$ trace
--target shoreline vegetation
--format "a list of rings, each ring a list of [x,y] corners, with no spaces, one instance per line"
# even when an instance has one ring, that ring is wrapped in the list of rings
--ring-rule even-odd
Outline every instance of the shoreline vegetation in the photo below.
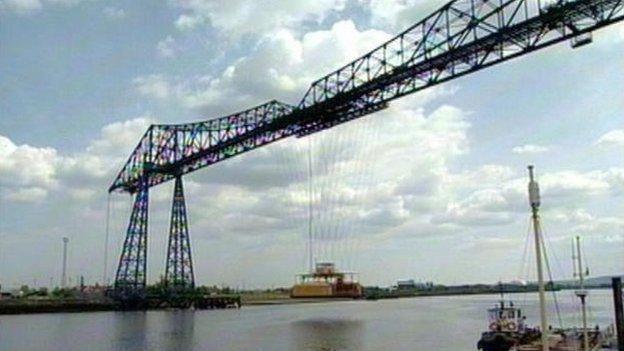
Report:
[[[125,310],[121,304],[105,296],[101,291],[97,294],[72,293],[70,288],[64,294],[49,295],[41,293],[19,297],[0,299],[0,315],[19,314],[48,313],[91,312],[102,311],[120,311]],[[371,300],[441,296],[497,294],[501,292],[501,285],[491,285],[480,284],[476,285],[447,286],[437,285],[424,289],[398,289],[374,287],[365,287],[361,300]],[[283,288],[261,291],[243,291],[237,292],[229,289],[203,288],[202,291],[210,291],[211,298],[229,298],[238,299],[241,306],[258,306],[332,302],[354,300],[349,298],[318,298],[306,299],[290,298],[289,289]],[[538,287],[534,285],[503,285],[502,289],[505,294],[536,292]],[[548,290],[558,290],[571,289],[574,287],[550,284]],[[597,289],[606,289],[611,287],[607,285],[597,285],[590,288]],[[145,309],[167,309],[166,307],[152,306]]]

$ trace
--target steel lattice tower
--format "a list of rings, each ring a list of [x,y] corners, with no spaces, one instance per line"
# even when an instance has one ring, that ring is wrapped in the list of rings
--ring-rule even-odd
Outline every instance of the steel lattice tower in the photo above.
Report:
[[[149,189],[145,180],[141,182],[135,197],[133,208],[117,270],[114,288],[117,296],[128,298],[135,297],[144,294],[146,285],[147,242],[148,226],[148,215]]]
[[[170,227],[166,265],[165,280],[165,284],[168,290],[175,292],[187,291],[195,288],[190,239],[188,229],[188,225],[182,177],[178,176],[175,181]]]

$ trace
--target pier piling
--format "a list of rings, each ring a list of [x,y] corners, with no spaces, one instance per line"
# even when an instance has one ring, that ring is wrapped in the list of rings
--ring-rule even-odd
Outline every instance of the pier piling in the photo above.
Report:
[[[619,351],[624,351],[624,313],[622,295],[622,283],[620,277],[613,277],[612,280],[613,293],[616,324],[617,339]]]

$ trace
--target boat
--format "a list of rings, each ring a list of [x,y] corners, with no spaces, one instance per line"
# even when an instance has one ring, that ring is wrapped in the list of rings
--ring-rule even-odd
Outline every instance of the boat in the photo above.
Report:
[[[591,351],[610,349],[614,350],[615,340],[614,326],[610,326],[602,331],[598,325],[592,328],[588,327],[587,314],[587,297],[590,293],[585,289],[584,282],[584,278],[589,275],[589,269],[583,267],[581,252],[580,236],[576,236],[572,251],[573,267],[578,268],[578,273],[574,272],[574,277],[578,277],[579,289],[575,291],[575,295],[580,299],[581,307],[582,327],[562,328],[551,330],[548,339],[548,349],[554,351],[570,351],[574,350]],[[517,351],[543,351],[542,343],[530,343],[517,346]]]
[[[296,277],[296,282],[291,291],[290,298],[358,298],[362,297],[362,287],[355,279],[356,273],[341,272],[337,271],[334,264],[329,262],[320,262],[315,264],[315,270],[310,273],[301,274]]]
[[[615,343],[613,325],[602,331],[599,326],[593,328],[587,327],[586,298],[588,293],[584,288],[584,278],[586,274],[583,270],[580,245],[580,240],[577,236],[577,255],[572,257],[578,266],[579,288],[575,293],[580,300],[583,323],[583,327],[565,328],[553,328],[547,323],[545,292],[545,286],[542,261],[544,257],[543,239],[541,231],[539,208],[541,204],[539,186],[534,177],[533,166],[528,166],[529,174],[529,181],[528,190],[531,209],[537,267],[540,321],[540,327],[530,327],[525,324],[525,316],[521,315],[521,310],[511,305],[506,307],[503,300],[496,308],[488,310],[490,322],[488,331],[483,333],[477,345],[478,349],[486,351],[591,351],[611,349]]]
[[[516,307],[511,300],[506,305],[501,284],[501,300],[496,306],[488,310],[488,331],[483,332],[477,346],[478,350],[491,351],[508,351],[517,345],[528,344],[540,338],[542,333],[538,329],[527,326],[525,322],[526,318],[523,314],[521,309]]]

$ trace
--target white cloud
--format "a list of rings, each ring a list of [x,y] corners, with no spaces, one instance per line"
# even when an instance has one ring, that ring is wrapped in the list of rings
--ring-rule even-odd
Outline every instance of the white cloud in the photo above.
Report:
[[[479,209],[478,205],[471,205],[450,203],[447,209],[446,213],[433,217],[433,223],[450,223],[463,226],[474,227],[483,227],[493,225],[503,225],[512,223],[516,220],[507,212],[489,212]],[[503,201],[503,198],[495,198],[498,200]]]
[[[28,14],[42,10],[46,6],[60,5],[65,6],[72,6],[88,0],[0,0],[0,10],[5,10],[12,11],[18,14]]]
[[[624,241],[624,235],[620,234],[616,234],[610,235],[606,234],[608,235],[605,235],[603,240],[607,243],[614,244],[623,243]]]
[[[167,58],[172,57],[175,55],[175,41],[171,36],[167,36],[166,38],[162,40],[157,43],[157,49],[160,56],[163,57]]]
[[[448,186],[455,190],[481,188],[488,188],[495,187],[507,182],[516,176],[516,172],[508,166],[492,164],[486,164],[475,169],[465,170],[456,174],[451,174],[447,180]]]
[[[624,23],[619,22],[607,27],[603,30],[596,34],[600,36],[606,38],[607,41],[614,44],[621,44],[624,40]]]
[[[604,170],[597,170],[584,172],[573,170],[554,171],[538,175],[538,180],[540,185],[542,196],[547,201],[554,202],[554,206],[566,206],[573,202],[583,202],[592,197],[605,197],[618,195],[621,191],[621,185],[624,184],[624,168],[612,168]],[[508,182],[507,187],[523,194],[526,190],[526,179],[519,178]]]
[[[110,124],[103,127],[99,136],[89,144],[84,152],[65,156],[58,173],[62,185],[72,184],[68,187],[74,191],[69,194],[77,198],[86,198],[88,194],[95,195],[88,190],[99,187],[104,189],[121,168],[132,150],[153,120],[149,115],[130,120]]]
[[[134,78],[132,82],[134,86],[139,93],[144,96],[151,97],[159,99],[163,99],[168,98],[171,90],[169,82],[161,75],[155,74],[151,75]]]
[[[179,16],[175,22],[176,28],[181,31],[185,31],[192,30],[198,26],[204,23],[204,18],[200,16],[194,15],[193,16],[184,14]]]
[[[156,122],[152,115],[147,114],[130,120],[115,122],[107,125],[102,128],[99,137],[92,141],[86,150],[86,153],[114,158],[121,156],[127,156],[130,150],[135,147],[139,139],[150,125]]]
[[[595,171],[584,173],[576,171],[557,171],[559,172],[547,173],[540,177],[540,185],[542,186],[544,195],[555,197],[587,196],[603,194],[613,190],[612,185],[607,178],[608,173],[603,171]]]
[[[521,146],[517,146],[512,149],[512,152],[518,154],[533,154],[544,153],[550,150],[547,146],[543,146],[534,144],[526,144]]]
[[[297,28],[303,21],[321,21],[330,11],[339,11],[344,8],[346,0],[338,0],[295,1],[287,0],[263,1],[247,0],[217,1],[213,0],[176,0],[175,4],[187,12],[176,20],[176,26],[180,28],[189,29],[203,22],[207,23],[219,30],[223,35],[234,38],[249,34],[261,34],[279,27]]]
[[[615,236],[620,236],[624,229],[624,220],[620,218],[607,216],[603,217],[598,217],[588,213],[584,210],[578,210],[570,220],[572,225],[570,231],[567,235],[580,235],[584,237],[595,237],[599,240],[609,242],[613,240]],[[610,236],[609,233],[613,233]]]
[[[24,14],[36,11],[41,9],[42,5],[41,1],[37,0],[0,0],[0,9],[5,9],[9,10],[14,11],[19,14]]]
[[[563,223],[584,223],[594,221],[595,217],[589,213],[586,209],[579,208],[571,210],[567,209],[563,210],[559,209],[552,211],[551,219],[552,218]]]
[[[45,199],[48,194],[48,190],[43,188],[37,187],[30,187],[26,188],[8,189],[5,195],[7,200],[15,202],[19,202],[32,203],[40,202]]]
[[[126,14],[124,9],[111,6],[106,6],[103,10],[104,15],[108,18],[110,19],[117,20],[125,18]]]
[[[90,1],[97,1],[95,0],[45,0],[43,1],[50,4],[57,5],[70,6],[79,4],[83,2]]]
[[[605,146],[605,147],[609,146],[624,147],[624,129],[616,129],[606,133],[599,138],[595,143],[596,145],[601,146]]]
[[[140,137],[151,123],[150,117],[146,116],[123,122],[118,122],[108,125],[103,128],[99,137],[94,139],[83,152],[67,155],[60,155],[58,151],[49,147],[35,147],[28,145],[17,145],[8,138],[0,135],[0,192],[4,194],[8,200],[23,202],[42,201],[51,191],[62,190],[67,190],[72,197],[77,200],[85,200],[95,195],[93,189],[99,186],[104,188],[121,166]]]
[[[394,31],[403,30],[424,18],[432,12],[446,3],[446,0],[360,0],[361,3],[367,6],[370,12],[373,24],[384,28],[388,28]]]
[[[57,168],[62,159],[54,148],[40,148],[27,145],[16,145],[8,137],[0,136],[0,188],[9,193],[9,199],[24,201],[36,200],[44,196],[46,191],[52,188],[56,185],[56,178]]]
[[[469,227],[473,226],[500,225],[509,224],[516,221],[527,213],[528,205],[526,192],[527,182],[526,175],[519,172],[512,172],[508,167],[489,165],[476,170],[449,175],[446,185],[449,192],[449,201],[445,212],[434,216],[433,221],[439,223],[449,223]],[[543,207],[552,212],[552,217],[566,224],[583,219],[591,219],[586,212],[570,209],[572,205],[585,203],[592,199],[606,199],[618,195],[624,181],[624,169],[620,168],[585,172],[573,171],[558,171],[538,174],[537,179],[540,185]]]
[[[263,36],[248,54],[235,60],[217,76],[200,76],[183,79],[154,75],[138,77],[134,81],[136,87],[145,95],[160,99],[172,97],[185,107],[204,109],[211,113],[228,113],[276,98],[295,104],[299,101],[311,82],[326,73],[370,50],[391,36],[386,33],[375,30],[359,31],[351,21],[338,21],[330,29],[307,33],[299,41],[291,30],[281,29]]]

